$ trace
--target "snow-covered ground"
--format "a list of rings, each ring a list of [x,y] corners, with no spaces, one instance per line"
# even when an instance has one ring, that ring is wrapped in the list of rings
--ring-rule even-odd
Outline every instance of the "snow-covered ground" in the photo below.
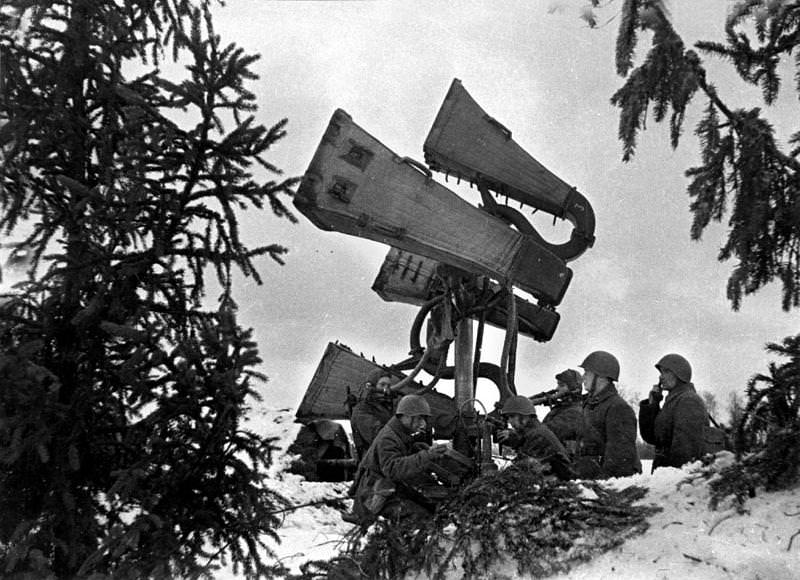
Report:
[[[691,465],[681,470],[669,468],[660,469],[653,475],[646,474],[609,481],[609,485],[622,488],[632,485],[647,487],[650,491],[643,501],[661,506],[663,510],[650,518],[650,528],[643,535],[632,538],[617,548],[572,569],[569,573],[550,577],[555,579],[612,580],[670,579],[693,580],[800,580],[800,489],[773,494],[760,491],[745,504],[750,513],[741,515],[727,505],[715,511],[708,510],[709,492],[704,479],[692,480]],[[282,542],[274,547],[275,553],[285,565],[295,571],[307,560],[327,559],[335,555],[342,544],[342,537],[352,528],[335,509],[323,506],[303,508],[287,513],[283,527],[278,531]],[[299,476],[284,472],[292,457],[284,453],[279,453],[270,473],[270,486],[296,504],[332,497],[345,497],[348,484],[309,482]],[[282,450],[295,439],[299,425],[293,422],[293,410],[263,410],[254,416],[252,427],[259,432],[280,438]],[[497,570],[497,578],[518,578],[513,568]],[[226,571],[217,577],[222,580],[239,580],[232,572]]]

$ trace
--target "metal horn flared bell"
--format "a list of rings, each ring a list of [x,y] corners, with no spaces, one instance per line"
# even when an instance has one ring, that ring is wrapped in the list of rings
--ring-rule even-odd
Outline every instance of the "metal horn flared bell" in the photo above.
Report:
[[[511,131],[484,111],[469,94],[458,79],[454,79],[423,146],[425,161],[430,168],[475,183],[481,183],[492,191],[571,222],[574,227],[570,240],[561,244],[548,243],[538,233],[533,232],[534,239],[566,262],[576,258],[594,243],[595,216],[591,205],[584,196],[545,167],[512,139]]]

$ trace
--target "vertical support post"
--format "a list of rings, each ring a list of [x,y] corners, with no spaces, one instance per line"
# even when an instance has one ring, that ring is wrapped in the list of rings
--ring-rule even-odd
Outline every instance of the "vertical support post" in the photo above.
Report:
[[[455,371],[455,400],[461,419],[453,439],[453,445],[454,449],[470,457],[474,455],[470,441],[475,422],[474,406],[470,400],[474,398],[473,359],[473,321],[468,318],[462,318],[457,324],[454,343]]]

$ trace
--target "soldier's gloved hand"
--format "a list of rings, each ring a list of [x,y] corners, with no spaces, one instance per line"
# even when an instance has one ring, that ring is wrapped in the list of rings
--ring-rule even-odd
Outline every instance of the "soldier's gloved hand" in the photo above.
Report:
[[[449,447],[445,444],[436,444],[429,447],[425,450],[423,452],[428,461],[435,461],[443,456],[447,451]]]
[[[443,455],[448,451],[449,447],[447,444],[436,444],[429,447],[429,452],[432,457],[439,457]]]
[[[658,383],[651,388],[649,395],[649,402],[652,404],[656,404],[660,402],[663,398],[661,387]]]
[[[518,434],[514,431],[510,429],[506,429],[496,432],[496,438],[497,442],[501,444],[512,446],[517,442],[519,438]]]

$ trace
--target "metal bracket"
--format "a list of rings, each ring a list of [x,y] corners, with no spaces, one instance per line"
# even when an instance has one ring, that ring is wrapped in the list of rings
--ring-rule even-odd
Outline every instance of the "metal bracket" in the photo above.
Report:
[[[333,182],[326,193],[344,203],[350,203],[354,192],[357,188],[357,185],[351,181],[339,176],[333,176]]]
[[[355,166],[363,172],[369,164],[374,156],[374,153],[367,148],[350,139],[350,150],[345,154],[340,156],[340,158],[351,165]]]

